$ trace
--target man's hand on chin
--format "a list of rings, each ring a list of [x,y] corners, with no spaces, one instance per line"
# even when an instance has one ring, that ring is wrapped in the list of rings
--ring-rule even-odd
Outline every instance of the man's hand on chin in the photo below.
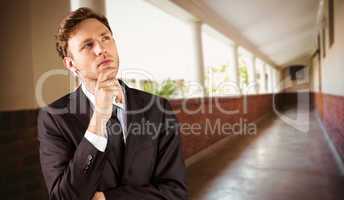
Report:
[[[105,196],[103,192],[96,192],[93,197],[92,200],[106,200]]]

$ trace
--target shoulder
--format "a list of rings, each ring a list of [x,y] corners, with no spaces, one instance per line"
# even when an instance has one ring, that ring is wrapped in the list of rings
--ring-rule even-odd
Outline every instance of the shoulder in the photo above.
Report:
[[[40,111],[41,112],[45,112],[49,113],[53,115],[64,114],[69,112],[73,100],[77,99],[76,96],[76,91],[69,93],[59,98],[46,106],[41,108]]]
[[[130,96],[135,98],[135,101],[138,101],[141,105],[145,106],[150,105],[152,106],[152,108],[159,106],[157,107],[164,107],[169,106],[169,102],[166,98],[149,93],[138,89],[128,87],[127,93],[128,92]]]
[[[48,133],[52,135],[63,135],[68,132],[69,128],[73,126],[76,127],[80,125],[78,119],[83,116],[82,113],[83,107],[78,104],[81,100],[80,95],[77,94],[78,90],[67,94],[61,97],[44,107],[40,109],[38,114],[37,121],[39,135],[43,135]]]

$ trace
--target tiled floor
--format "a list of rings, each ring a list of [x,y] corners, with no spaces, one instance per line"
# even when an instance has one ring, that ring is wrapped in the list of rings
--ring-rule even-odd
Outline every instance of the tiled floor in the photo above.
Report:
[[[313,114],[308,115],[306,114],[295,122],[309,122],[309,125],[299,124],[303,128],[310,129],[303,132],[295,128],[279,118],[272,118],[263,121],[259,128],[259,133],[255,136],[238,136],[230,141],[223,147],[202,160],[187,168],[190,199],[199,200],[218,200],[222,199],[231,200],[304,200],[308,199],[317,200],[321,200],[344,199],[344,182],[343,178],[340,174],[333,157],[325,140],[318,123]],[[287,111],[286,115],[292,118],[296,116],[295,111]]]

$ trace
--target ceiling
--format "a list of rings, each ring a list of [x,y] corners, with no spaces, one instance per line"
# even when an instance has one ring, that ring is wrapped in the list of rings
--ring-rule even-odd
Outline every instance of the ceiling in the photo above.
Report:
[[[314,41],[316,30],[316,22],[319,0],[232,0],[197,0],[224,20],[238,31],[242,36],[248,40],[260,51],[269,57],[273,62],[282,67],[284,67],[294,61],[311,55],[315,49]]]

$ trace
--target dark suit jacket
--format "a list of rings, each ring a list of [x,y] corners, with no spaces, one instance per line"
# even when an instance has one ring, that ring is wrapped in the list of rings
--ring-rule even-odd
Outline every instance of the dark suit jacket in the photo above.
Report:
[[[85,200],[91,199],[95,192],[99,190],[101,184],[107,200],[137,199],[167,199],[172,200],[187,199],[187,192],[185,180],[185,169],[181,151],[181,147],[178,124],[167,100],[135,89],[130,88],[121,82],[125,86],[127,117],[127,135],[124,159],[123,173],[119,175],[117,170],[109,165],[114,160],[115,152],[110,151],[107,145],[105,152],[98,151],[84,136],[93,112],[89,101],[80,87],[75,91],[63,97],[46,107],[40,110],[38,121],[38,137],[40,144],[40,161],[43,174],[48,190],[50,199],[63,200],[72,200],[76,199]],[[150,126],[144,127],[146,121]]]

